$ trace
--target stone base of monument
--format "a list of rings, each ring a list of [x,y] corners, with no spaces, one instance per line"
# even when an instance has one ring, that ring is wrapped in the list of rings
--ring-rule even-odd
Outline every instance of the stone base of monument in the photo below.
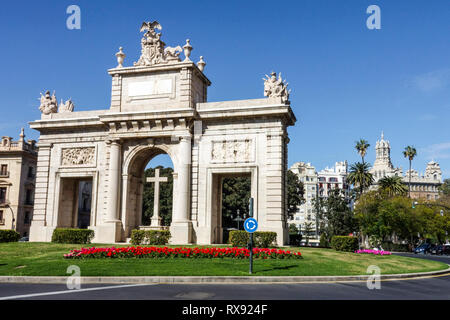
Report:
[[[171,227],[170,225],[171,238],[169,242],[171,244],[179,245],[180,244],[188,244],[192,243],[192,237],[193,231],[192,222],[188,221],[184,221],[186,222],[172,222]]]
[[[139,226],[138,229],[141,230],[169,230],[170,227],[168,226],[156,226],[150,225],[152,226]]]
[[[29,241],[32,242],[50,242],[52,238],[53,232],[54,231],[56,227],[47,226],[35,225],[32,224],[30,227],[30,234]]]
[[[122,241],[122,225],[121,221],[108,221],[101,225],[99,225],[93,228],[95,234],[94,238],[92,242],[103,243],[114,243]]]

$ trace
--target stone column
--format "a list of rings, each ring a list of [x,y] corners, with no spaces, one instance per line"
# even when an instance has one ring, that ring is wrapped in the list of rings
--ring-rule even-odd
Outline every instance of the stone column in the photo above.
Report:
[[[102,223],[96,227],[94,241],[102,243],[107,243],[122,241],[122,224],[118,217],[120,193],[121,156],[121,145],[119,140],[111,140],[106,142],[110,147],[110,153],[108,179],[106,218],[103,223]]]
[[[119,141],[115,140],[110,142],[110,155],[109,172],[108,195],[109,199],[108,203],[107,216],[106,222],[118,222],[118,205],[119,201],[120,179],[120,166],[121,168],[120,158],[121,146]]]
[[[178,153],[180,156],[177,171],[177,203],[176,210],[174,210],[172,222],[170,230],[172,235],[171,242],[174,244],[187,244],[191,242],[192,227],[192,223],[190,220],[190,195],[191,181],[190,177],[191,163],[191,135],[187,136],[181,136],[179,144],[180,142]]]
[[[182,137],[180,141],[180,149],[181,161],[178,172],[178,186],[179,184],[178,193],[179,211],[180,215],[177,220],[185,222],[190,220],[190,181],[191,155],[191,137]]]

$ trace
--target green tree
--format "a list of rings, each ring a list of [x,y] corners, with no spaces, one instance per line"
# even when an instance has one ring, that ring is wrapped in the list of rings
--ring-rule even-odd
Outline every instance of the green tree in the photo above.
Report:
[[[294,214],[297,212],[298,208],[304,201],[304,184],[299,179],[297,175],[290,170],[287,170],[286,176],[287,182],[287,192],[288,210],[287,214],[289,219],[292,219]]]
[[[358,230],[357,221],[350,207],[350,201],[340,189],[333,189],[328,192],[328,197],[324,198],[314,199],[313,201],[316,206],[321,208],[317,214],[320,222],[320,233],[325,235],[325,236],[329,242],[334,235],[347,235]]]
[[[439,187],[440,192],[441,191],[444,196],[449,196],[450,194],[450,179],[446,179],[442,182],[444,183]]]
[[[367,140],[361,139],[360,140],[355,142],[356,143],[355,148],[360,155],[362,159],[362,163],[364,164],[365,163],[364,158],[368,149],[370,145]]]
[[[380,191],[384,193],[389,197],[397,196],[398,195],[406,195],[407,191],[407,189],[403,182],[401,177],[397,176],[387,176],[382,178],[378,181],[379,189]]]
[[[304,223],[304,229],[303,233],[305,238],[305,242],[306,246],[308,246],[311,233],[312,233],[316,230],[314,230],[312,222],[309,221]]]
[[[248,218],[249,212],[249,201],[251,194],[251,177],[228,177],[223,179],[222,190],[222,223],[223,227],[236,227],[236,222],[232,220],[236,217],[238,209],[241,217],[247,216]]]
[[[412,146],[407,146],[403,152],[404,157],[409,159],[409,175],[408,190],[408,194],[409,198],[411,196],[410,191],[411,193],[411,177],[412,161],[417,154],[417,153],[416,149]]]
[[[163,226],[167,226],[171,225],[172,215],[173,187],[173,168],[166,168],[159,166],[155,168],[149,168],[145,170],[145,181],[149,178],[155,176],[155,169],[158,168],[160,169],[160,175],[168,178],[168,183],[160,183],[160,197],[159,201],[160,207],[160,217],[162,218],[161,222]],[[154,202],[154,183],[145,182],[143,196],[143,200],[142,221],[143,225],[150,225],[151,217],[153,216]]]
[[[369,171],[370,165],[367,163],[362,163],[358,162],[351,165],[350,168],[349,173],[347,176],[347,182],[359,188],[359,196],[363,195],[364,190],[371,186],[374,180],[372,175]]]

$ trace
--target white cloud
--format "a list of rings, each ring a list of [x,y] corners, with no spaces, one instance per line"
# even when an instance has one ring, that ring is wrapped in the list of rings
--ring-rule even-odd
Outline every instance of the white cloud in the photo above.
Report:
[[[450,85],[450,68],[446,68],[448,69],[443,69],[415,76],[411,81],[412,86],[417,89],[423,92],[428,93],[434,92],[445,88]]]
[[[422,149],[422,153],[426,154],[426,158],[429,160],[446,159],[450,159],[450,142],[446,142],[442,143],[434,144]]]

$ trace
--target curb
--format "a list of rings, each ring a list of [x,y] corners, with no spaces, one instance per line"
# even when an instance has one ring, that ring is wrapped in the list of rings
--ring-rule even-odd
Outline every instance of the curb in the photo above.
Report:
[[[81,277],[81,284],[244,284],[267,283],[289,283],[293,284],[297,283],[326,282],[341,282],[366,281],[374,275],[358,275],[354,276],[252,276],[156,276],[137,276],[129,277],[125,276],[103,277],[94,276],[90,277]],[[0,276],[0,283],[46,284],[66,284],[68,280],[73,277],[59,276]],[[380,280],[390,280],[409,279],[441,275],[450,274],[450,264],[448,269],[443,270],[419,273],[396,274],[380,275]]]

